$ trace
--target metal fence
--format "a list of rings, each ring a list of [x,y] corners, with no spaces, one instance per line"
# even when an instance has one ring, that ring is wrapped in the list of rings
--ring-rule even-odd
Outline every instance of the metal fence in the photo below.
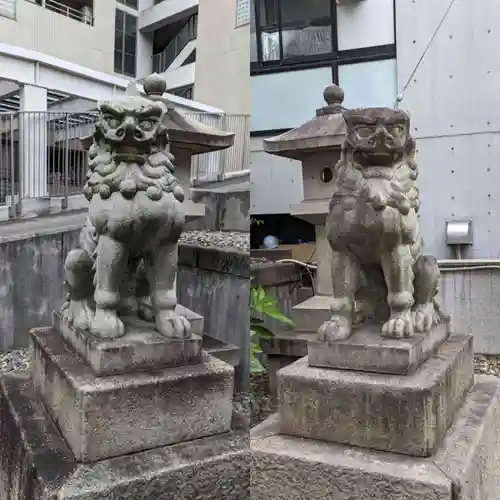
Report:
[[[77,21],[93,26],[94,22],[93,11],[91,5],[84,5],[77,9],[66,4],[55,0],[26,0],[32,3],[36,4],[47,9],[65,16]]]
[[[15,112],[11,113],[0,113],[0,205],[8,206],[11,218],[21,213],[23,200],[60,197],[63,210],[67,208],[69,196],[81,193],[87,171],[87,153],[83,148],[79,139],[93,132],[97,116],[96,112],[74,113],[28,112]],[[192,156],[191,177],[193,184],[223,179],[230,173],[245,170],[248,164],[249,146],[249,123],[248,116],[240,115],[212,115],[200,113],[187,113],[189,117],[222,130],[235,132],[235,145],[227,150]]]
[[[227,149],[193,157],[192,164],[191,178],[193,185],[198,185],[207,182],[222,181],[232,174],[249,169],[250,142],[250,128],[248,115],[216,115],[200,113],[192,113],[190,117],[206,125],[225,131],[234,132],[235,138],[233,147]]]

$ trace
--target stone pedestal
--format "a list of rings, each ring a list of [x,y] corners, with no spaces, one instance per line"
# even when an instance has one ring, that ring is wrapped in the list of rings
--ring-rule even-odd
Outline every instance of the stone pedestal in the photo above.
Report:
[[[494,377],[479,377],[474,382],[472,338],[466,335],[448,335],[448,324],[443,322],[428,334],[399,341],[381,338],[370,326],[361,327],[351,338],[331,346],[312,341],[308,345],[308,355],[282,369],[278,374],[279,411],[251,432],[251,447],[254,457],[251,492],[253,500],[271,500],[285,498],[293,500],[377,500],[492,500],[498,498],[500,489],[500,381]]]
[[[124,318],[125,336],[115,340],[101,340],[85,332],[75,330],[56,314],[53,327],[32,330],[33,361],[31,378],[13,375],[4,378],[0,390],[0,498],[12,500],[78,499],[82,500],[139,499],[248,499],[250,457],[244,425],[234,421],[233,409],[234,367],[204,351],[201,336],[194,334],[183,340],[166,339],[153,330],[152,325],[133,318]],[[192,317],[194,329],[203,328]]]

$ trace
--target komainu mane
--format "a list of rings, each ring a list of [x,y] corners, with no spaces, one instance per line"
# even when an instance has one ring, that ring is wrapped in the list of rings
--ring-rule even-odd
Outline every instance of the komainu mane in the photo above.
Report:
[[[419,227],[419,195],[416,183],[418,172],[415,156],[415,142],[410,134],[410,117],[404,110],[384,108],[343,110],[347,128],[341,158],[335,168],[334,189],[326,225],[327,237],[333,251],[332,270],[333,286],[332,317],[319,328],[319,338],[331,342],[344,339],[351,335],[353,324],[369,320],[379,320],[382,324],[382,335],[395,338],[410,337],[415,332],[427,332],[444,317],[435,299],[438,290],[440,274],[436,259],[423,254],[423,242]]]
[[[89,168],[84,193],[90,203],[85,225],[81,232],[79,248],[70,252],[65,263],[65,278],[68,289],[68,296],[63,308],[64,317],[76,328],[86,330],[101,338],[117,338],[125,333],[120,315],[137,314],[147,320],[154,320],[158,331],[168,337],[183,338],[190,334],[190,326],[187,320],[174,312],[177,303],[175,285],[177,266],[178,241],[184,226],[183,189],[174,175],[173,157],[169,151],[168,131],[164,124],[167,106],[161,98],[166,86],[164,81],[153,75],[143,83],[147,96],[127,96],[120,100],[100,105],[98,119],[89,153]]]

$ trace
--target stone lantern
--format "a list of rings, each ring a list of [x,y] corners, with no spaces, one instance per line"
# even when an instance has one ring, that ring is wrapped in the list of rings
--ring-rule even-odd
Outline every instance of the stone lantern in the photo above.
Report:
[[[274,386],[274,375],[276,370],[300,357],[307,355],[307,341],[313,337],[323,322],[328,319],[332,293],[331,266],[331,249],[325,237],[325,223],[332,191],[333,170],[340,157],[345,131],[345,126],[342,114],[343,90],[335,84],[330,84],[324,91],[325,106],[317,110],[314,118],[302,125],[281,135],[264,141],[264,150],[271,154],[301,161],[304,191],[304,200],[297,205],[291,205],[290,214],[315,225],[316,239],[316,259],[317,269],[314,296],[292,308],[292,318],[297,327],[292,331],[284,331],[276,333],[276,340],[266,344],[264,348],[269,358],[271,385]]]

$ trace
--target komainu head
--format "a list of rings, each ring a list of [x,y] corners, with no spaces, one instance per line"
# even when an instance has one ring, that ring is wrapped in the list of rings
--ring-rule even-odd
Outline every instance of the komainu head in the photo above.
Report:
[[[99,117],[94,136],[98,142],[103,142],[108,146],[115,161],[123,161],[144,163],[153,150],[164,149],[168,143],[168,134],[163,122],[167,109],[166,105],[161,102],[157,102],[141,97],[127,97],[122,100],[101,104],[99,108]]]
[[[152,200],[160,200],[164,193],[172,192],[179,201],[184,200],[184,192],[174,174],[173,156],[168,150],[168,130],[164,123],[168,108],[163,100],[154,94],[152,90],[148,92],[145,83],[146,96],[129,96],[99,105],[99,115],[93,136],[93,143],[89,150],[89,168],[84,193],[89,201],[97,193],[102,199],[109,198],[114,192],[120,192],[125,198],[133,198],[138,191],[145,191]],[[152,87],[159,82],[151,81],[148,87]]]
[[[363,167],[380,166],[390,166],[402,160],[412,147],[413,141],[410,135],[410,118],[408,113],[400,109],[382,108],[362,108],[342,111],[346,124],[346,135],[344,145],[345,153],[350,156],[355,163]]]

